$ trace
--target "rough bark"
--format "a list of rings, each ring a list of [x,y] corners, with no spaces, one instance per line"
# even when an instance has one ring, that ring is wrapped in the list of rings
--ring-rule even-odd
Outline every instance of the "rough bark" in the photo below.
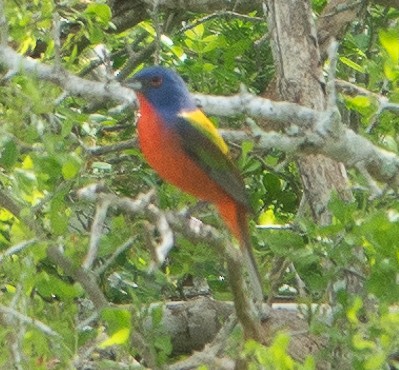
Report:
[[[173,349],[172,355],[190,354],[193,351],[201,351],[207,343],[211,342],[229,316],[234,312],[234,305],[230,302],[220,302],[207,297],[198,297],[185,301],[175,301],[169,302],[162,306],[163,310],[162,327],[166,335],[170,336],[172,341]],[[149,319],[147,323],[147,328],[151,329],[151,320]],[[161,304],[154,304],[151,308],[159,307]]]
[[[109,3],[111,7],[113,15],[113,21],[119,33],[139,23],[145,19],[151,18],[151,13],[154,9],[154,6],[161,11],[165,12],[175,12],[179,14],[193,12],[210,14],[214,12],[226,10],[232,10],[243,13],[248,13],[257,10],[260,14],[262,11],[262,0],[239,1],[221,0],[216,1],[212,0],[186,0],[182,1],[170,0],[138,0],[134,1],[128,0],[110,0]]]
[[[268,18],[272,43],[272,47],[276,70],[276,95],[279,100],[294,102],[321,111],[325,110],[327,102],[321,64],[321,59],[316,29],[312,16],[310,1],[304,0],[300,1],[294,0],[279,1],[275,0],[268,0],[269,14]],[[307,155],[299,158],[297,163],[302,181],[305,197],[315,221],[322,225],[328,225],[331,221],[331,215],[328,209],[328,205],[332,192],[336,191],[343,200],[351,200],[352,196],[348,186],[346,171],[342,164],[321,155]],[[351,286],[345,287],[353,293],[360,293],[362,289],[362,281],[358,279],[351,279],[345,278],[345,282]],[[335,296],[332,287],[329,292],[331,302],[334,302]],[[343,30],[345,22],[340,26]],[[306,130],[306,126],[301,129]]]
[[[207,351],[206,345],[214,339],[225,322],[234,311],[233,302],[220,302],[208,297],[198,297],[193,300],[170,302],[163,305],[163,315],[162,326],[165,334],[172,337],[173,355],[190,354],[194,351]],[[271,342],[277,331],[284,331],[292,335],[289,350],[292,357],[298,361],[304,361],[307,356],[315,355],[327,345],[326,339],[309,333],[309,326],[304,315],[300,313],[301,309],[297,305],[289,304],[279,304],[274,307],[268,320],[263,323],[263,327],[268,334],[264,342]],[[329,315],[327,310],[324,315],[319,317],[321,321],[328,321]],[[326,364],[322,361],[317,364],[319,369],[326,368]],[[147,328],[151,330],[151,324],[149,320]],[[223,349],[219,355],[225,356]],[[217,358],[211,359],[216,362]],[[202,359],[208,356],[203,355]]]
[[[312,17],[309,1],[272,1],[268,1],[269,13],[268,18],[272,43],[273,56],[275,61],[277,80],[276,86],[278,99],[297,103],[321,111],[325,109],[326,100],[316,31]],[[314,219],[321,224],[329,224],[330,217],[327,207],[331,192],[335,190],[345,199],[350,199],[345,171],[341,164],[320,155],[310,155],[297,160],[299,167],[306,197]]]
[[[327,4],[318,18],[316,22],[317,28],[317,35],[320,53],[323,61],[327,58],[327,51],[330,39],[333,38],[340,40],[343,36],[348,26],[365,11],[368,2],[362,1],[360,2],[356,0],[330,0]]]

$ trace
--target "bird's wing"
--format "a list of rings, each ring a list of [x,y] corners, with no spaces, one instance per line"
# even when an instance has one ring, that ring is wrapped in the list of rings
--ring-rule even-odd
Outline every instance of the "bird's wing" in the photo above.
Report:
[[[216,181],[230,196],[249,210],[250,207],[244,184],[240,174],[238,170],[230,158],[227,145],[211,121],[199,110],[181,112],[176,127],[180,136],[183,147],[187,154],[206,171],[212,179]]]

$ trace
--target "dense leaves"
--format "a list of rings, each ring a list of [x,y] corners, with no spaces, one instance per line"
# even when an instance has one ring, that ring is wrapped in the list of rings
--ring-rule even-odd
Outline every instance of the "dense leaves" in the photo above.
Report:
[[[119,210],[109,209],[100,237],[97,257],[91,267],[107,300],[119,306],[103,310],[100,317],[89,320],[95,311],[84,290],[68,273],[48,259],[46,251],[51,245],[60,248],[76,267],[84,263],[93,235],[91,228],[97,207],[78,200],[76,193],[82,186],[101,181],[114,194],[132,197],[155,187],[161,208],[176,210],[189,206],[193,216],[222,229],[222,225],[211,206],[198,205],[195,199],[162,182],[144,162],[137,147],[95,156],[87,149],[110,145],[135,137],[134,116],[131,111],[115,112],[107,101],[89,101],[66,94],[58,87],[21,71],[2,71],[0,102],[0,276],[1,294],[0,367],[7,368],[17,362],[19,367],[40,369],[82,367],[95,350],[112,351],[110,356],[100,356],[99,367],[107,366],[109,357],[118,360],[139,358],[138,350],[129,345],[132,335],[139,332],[160,365],[171,362],[171,339],[162,332],[162,311],[149,308],[155,302],[184,297],[182,287],[188,276],[206,278],[216,299],[231,299],[225,267],[219,255],[204,243],[196,244],[179,235],[167,265],[152,275],[147,274],[151,259],[148,239],[159,237],[145,218],[128,216]],[[358,172],[349,172],[354,194],[354,202],[344,203],[335,196],[331,199],[332,224],[322,227],[315,224],[306,212],[298,213],[303,192],[295,164],[279,152],[259,153],[253,151],[253,142],[244,142],[231,148],[244,177],[255,213],[251,225],[254,245],[262,276],[270,272],[278,260],[285,259],[295,265],[278,277],[276,285],[266,280],[264,288],[268,296],[297,292],[298,275],[307,288],[299,300],[307,304],[328,302],[327,289],[344,275],[349,264],[360,265],[365,288],[363,296],[353,295],[342,287],[337,290],[337,311],[332,319],[341,329],[308,318],[313,331],[330,338],[332,345],[351,348],[350,369],[382,369],[390,355],[399,349],[399,313],[392,309],[399,299],[399,202],[395,191],[389,188],[377,198],[370,197],[368,179]],[[265,21],[256,12],[240,18],[230,14],[206,18],[206,14],[185,14],[183,22],[170,14],[171,23],[164,22],[168,15],[153,12],[150,18],[120,33],[113,24],[111,8],[104,2],[70,0],[57,4],[52,1],[4,1],[10,44],[20,53],[57,66],[58,57],[63,67],[76,74],[103,80],[126,77],[143,66],[157,62],[176,69],[188,82],[193,91],[224,95],[236,92],[242,82],[254,93],[261,93],[273,76],[273,64]],[[399,27],[397,10],[370,6],[364,20],[351,25],[341,44],[337,76],[373,93],[365,95],[339,95],[339,106],[346,123],[382,147],[397,153],[398,115],[381,107],[383,97],[396,104],[399,99]],[[252,341],[247,343],[239,356],[251,359],[250,369],[314,369],[316,360],[310,356],[300,365],[288,354],[289,334],[278,333],[268,348]],[[245,117],[222,119],[214,117],[217,126],[227,128],[242,128]],[[314,12],[321,12],[326,1],[314,1]],[[115,252],[130,240],[129,247],[115,257]],[[7,307],[24,315],[24,319],[5,311]],[[61,32],[56,36],[54,30],[57,21]],[[57,51],[56,40],[60,37],[61,49]],[[280,229],[274,226],[287,224],[292,226]],[[148,316],[153,324],[148,330]]]

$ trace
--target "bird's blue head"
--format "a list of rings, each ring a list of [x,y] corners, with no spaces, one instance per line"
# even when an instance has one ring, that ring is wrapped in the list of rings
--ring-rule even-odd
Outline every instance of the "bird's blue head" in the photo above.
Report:
[[[173,70],[158,66],[144,68],[130,79],[126,81],[126,85],[139,93],[160,113],[166,116],[174,115],[183,110],[189,111],[197,108],[182,78],[176,73]]]

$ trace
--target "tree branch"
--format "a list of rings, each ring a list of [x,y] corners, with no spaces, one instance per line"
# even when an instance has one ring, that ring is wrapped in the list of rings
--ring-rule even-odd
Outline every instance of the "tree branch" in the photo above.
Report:
[[[242,324],[245,335],[250,338],[261,340],[260,314],[259,309],[252,300],[252,295],[245,280],[246,273],[242,262],[243,258],[239,249],[235,248],[228,242],[224,236],[217,232],[214,228],[187,217],[183,214],[177,214],[173,212],[163,212],[151,202],[155,199],[152,191],[146,194],[142,194],[134,200],[126,197],[120,198],[112,194],[102,192],[104,189],[102,185],[92,184],[80,190],[78,194],[81,198],[93,202],[106,202],[110,205],[118,208],[129,214],[138,215],[143,215],[149,218],[158,225],[158,231],[160,234],[160,240],[156,248],[156,260],[153,262],[157,265],[163,262],[173,245],[173,235],[171,231],[173,229],[178,231],[193,241],[205,241],[216,248],[219,254],[225,258],[228,266],[230,284],[232,289],[237,316]],[[268,314],[267,312],[262,315],[266,318]]]
[[[233,2],[230,0],[185,0],[181,1],[171,0],[158,0],[158,6],[165,9],[181,11],[186,11],[202,13],[209,13],[214,11],[233,8],[236,12],[248,13],[257,10],[262,12],[262,7],[263,1],[259,0],[243,1]],[[153,0],[144,0],[143,2],[149,6],[153,5]]]
[[[34,318],[29,317],[9,307],[0,304],[0,313],[2,313],[9,316],[21,321],[27,324],[31,325],[41,331],[47,335],[54,337],[61,338],[61,335],[42,322]]]
[[[39,78],[45,80],[52,82],[61,87],[73,95],[83,96],[89,98],[95,98],[110,99],[127,103],[133,104],[135,100],[133,91],[120,85],[119,83],[115,82],[100,83],[95,81],[92,81],[78,77],[60,68],[56,68],[27,57],[22,56],[9,47],[2,45],[0,48],[0,64],[4,67],[16,73],[21,71]]]
[[[273,148],[292,154],[323,154],[348,166],[352,167],[359,163],[364,163],[365,168],[376,180],[390,184],[398,182],[399,157],[374,145],[373,143],[344,126],[334,112],[327,111],[321,112],[294,103],[284,102],[276,102],[242,91],[241,93],[228,97],[193,94],[206,113],[221,116],[234,116],[242,114],[254,117],[261,117],[278,124],[279,130],[267,132],[259,129],[255,130],[256,147],[265,150]],[[20,69],[30,74],[37,75],[43,79],[53,82],[75,95],[80,95],[88,98],[99,97],[121,102],[126,105],[134,104],[135,98],[134,92],[115,82],[107,83],[86,80],[75,76],[63,70],[58,72],[52,67],[20,55],[11,48],[0,45],[0,64],[8,68],[16,71]],[[99,148],[85,148],[92,155],[104,154],[110,150],[129,148],[134,145],[134,141],[127,141],[120,146]],[[248,138],[248,134],[242,131],[234,131],[224,130],[224,137],[230,140],[238,142]],[[385,103],[384,108],[397,112],[397,105]],[[343,88],[343,84],[340,80],[337,86]],[[347,82],[345,88],[348,88]]]
[[[47,247],[47,254],[49,259],[55,264],[63,269],[65,273],[80,283],[87,293],[90,299],[93,303],[97,311],[100,311],[104,307],[108,306],[108,302],[100,289],[91,273],[92,272],[87,271],[80,267],[74,266],[69,259],[65,257],[58,247],[54,246]]]

